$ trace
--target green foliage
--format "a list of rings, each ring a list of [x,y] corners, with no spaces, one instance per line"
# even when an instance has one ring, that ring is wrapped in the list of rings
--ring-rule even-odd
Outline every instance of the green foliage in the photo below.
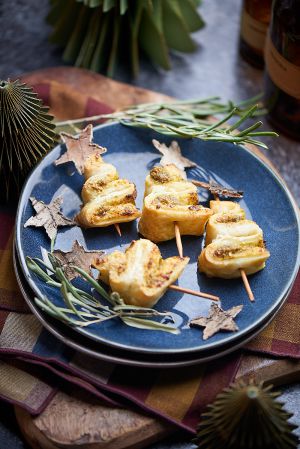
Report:
[[[106,71],[108,76],[113,76],[117,62],[121,59],[129,61],[134,75],[138,75],[139,67],[139,54],[142,50],[153,63],[165,69],[170,69],[169,49],[184,52],[191,52],[197,47],[189,34],[202,28],[204,23],[197,10],[200,2],[192,0],[62,0],[50,0],[51,8],[47,21],[53,26],[53,30],[50,41],[64,47],[63,59],[77,66],[99,71]]]
[[[166,103],[150,103],[135,105],[125,109],[109,114],[103,114],[91,117],[65,121],[56,123],[57,127],[57,133],[71,129],[74,132],[78,132],[88,123],[101,119],[116,121],[128,127],[136,127],[152,129],[164,135],[171,136],[176,136],[188,138],[198,138],[202,140],[231,142],[238,145],[253,144],[265,148],[268,146],[256,137],[269,136],[275,137],[279,135],[271,131],[256,131],[263,125],[261,121],[256,122],[241,131],[237,131],[248,119],[264,114],[264,110],[258,104],[252,103],[257,101],[258,97],[247,100],[235,105],[230,101],[226,104],[220,103],[218,97],[211,98],[185,101],[178,101]],[[230,127],[226,122],[234,116],[240,117]],[[221,119],[217,121],[211,121],[211,115],[222,115]]]
[[[48,108],[44,107],[41,100],[37,96],[30,87],[17,80],[13,82],[9,81],[0,81],[0,126],[1,130],[0,153],[0,199],[6,201],[10,198],[17,197],[22,182],[29,171],[37,162],[53,145],[55,134],[55,125],[52,123],[53,117],[48,114]]]
[[[271,386],[265,387],[261,384],[257,384],[253,381],[247,384],[240,381],[223,390],[216,398],[213,404],[210,405],[207,412],[202,414],[195,441],[199,449],[288,449],[297,448],[298,438],[293,432],[296,427],[288,421],[292,415],[284,410],[282,403],[276,400],[280,393],[271,392]]]
[[[49,264],[38,258],[33,259],[27,256],[26,263],[29,269],[50,287],[59,288],[64,303],[64,307],[57,306],[49,299],[46,296],[34,298],[36,305],[49,315],[71,326],[87,327],[92,324],[98,324],[111,319],[118,319],[128,326],[148,330],[162,331],[174,334],[179,334],[180,330],[173,325],[172,315],[167,312],[160,312],[154,309],[125,304],[123,300],[117,292],[111,292],[109,295],[104,288],[91,276],[87,272],[76,266],[72,266],[88,284],[90,291],[82,290],[73,285],[67,277],[65,269],[53,253],[48,253]],[[94,291],[98,293],[99,299],[93,295]],[[163,322],[166,318],[171,324]],[[106,301],[101,303],[101,299]],[[154,320],[159,318],[159,322]]]

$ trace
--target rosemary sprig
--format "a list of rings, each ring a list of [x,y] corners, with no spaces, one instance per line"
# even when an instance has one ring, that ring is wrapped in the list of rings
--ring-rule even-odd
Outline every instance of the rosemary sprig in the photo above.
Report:
[[[29,269],[49,286],[60,289],[61,296],[64,302],[64,307],[56,305],[45,296],[35,298],[35,302],[40,308],[51,316],[71,326],[85,327],[96,323],[100,323],[112,319],[119,319],[126,325],[142,329],[163,331],[175,334],[181,332],[172,325],[162,322],[167,318],[173,322],[171,313],[162,312],[149,308],[144,308],[125,304],[123,300],[117,292],[107,293],[93,277],[78,267],[74,267],[89,286],[90,292],[75,287],[66,277],[64,270],[59,261],[53,254],[48,253],[48,259],[51,264],[51,266],[40,259],[27,257],[26,262]],[[91,293],[95,290],[107,303],[103,303]],[[148,318],[163,318],[163,321],[157,321]]]
[[[94,122],[100,119],[105,119],[112,122],[118,122],[128,127],[147,128],[152,129],[161,134],[172,136],[178,136],[188,138],[197,138],[208,141],[223,141],[241,145],[249,143],[267,148],[266,144],[252,137],[269,136],[277,136],[276,132],[268,131],[256,131],[262,124],[261,120],[239,132],[237,129],[248,119],[264,114],[265,110],[260,104],[256,104],[260,97],[258,96],[237,104],[230,101],[224,104],[220,102],[218,97],[214,97],[187,101],[181,101],[158,103],[147,103],[129,107],[111,114],[103,114],[85,118],[65,121],[56,123],[57,132],[71,128],[73,132],[78,132],[89,122]],[[235,115],[240,118],[231,126],[224,124]],[[224,116],[218,121],[212,122],[211,116],[218,116],[220,115]]]

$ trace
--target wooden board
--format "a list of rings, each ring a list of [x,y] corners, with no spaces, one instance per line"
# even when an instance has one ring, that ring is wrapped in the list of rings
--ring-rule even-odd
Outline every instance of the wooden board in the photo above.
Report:
[[[108,407],[90,398],[73,397],[60,391],[52,400],[43,413],[34,419],[29,413],[18,407],[15,408],[16,416],[20,427],[28,443],[35,449],[56,449],[61,448],[76,449],[122,449],[129,448],[136,449],[144,447],[170,434],[175,429],[170,425],[157,419],[129,410]],[[258,381],[278,385],[299,379],[300,371],[300,361],[275,360],[251,355],[243,357],[236,379],[245,379],[254,378]]]
[[[21,430],[28,443],[35,449],[124,449],[128,448],[137,449],[144,447],[160,439],[174,431],[172,426],[162,421],[131,410],[107,407],[87,395],[74,397],[60,391],[40,415],[34,418],[27,412],[15,406],[16,416]],[[80,108],[76,109],[76,105],[82,104],[82,97],[88,95],[115,108],[120,108],[134,103],[167,101],[167,96],[117,82],[86,70],[67,67],[58,67],[38,71],[23,76],[22,80],[31,84],[51,83],[60,92],[63,84],[64,96],[60,103],[56,102],[51,112],[59,119],[65,119],[63,101],[71,101],[80,118]],[[260,356],[244,355],[236,379],[248,379],[252,377],[263,382],[278,385],[299,379],[300,369],[300,361],[273,359]],[[251,146],[251,150],[258,154],[262,159],[267,160],[256,147]]]

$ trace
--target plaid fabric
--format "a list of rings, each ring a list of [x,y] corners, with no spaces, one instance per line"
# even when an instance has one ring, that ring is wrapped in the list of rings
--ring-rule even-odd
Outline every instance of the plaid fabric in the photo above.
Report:
[[[217,393],[234,379],[240,362],[241,353],[235,354],[214,362],[186,369],[158,370],[131,368],[104,362],[100,362],[74,351],[56,339],[44,329],[36,318],[29,311],[18,289],[12,266],[12,248],[14,217],[15,212],[3,207],[0,211],[0,261],[2,269],[0,276],[0,398],[22,406],[35,415],[44,408],[55,393],[54,385],[58,385],[62,381],[83,388],[111,405],[136,405],[189,431],[194,432],[201,413],[206,404],[212,401]],[[139,102],[158,101],[165,99],[162,95],[118,83],[87,71],[71,68],[41,70],[22,79],[31,83],[57,118],[62,119],[94,115],[109,112],[116,108]],[[270,355],[296,358],[300,356],[300,294],[300,279],[299,275],[288,301],[267,329],[247,345],[247,350],[263,352]]]
[[[299,272],[295,283],[287,301],[268,327],[263,331],[245,347],[247,349],[253,351],[280,356],[286,356],[296,358],[300,358],[300,272]]]

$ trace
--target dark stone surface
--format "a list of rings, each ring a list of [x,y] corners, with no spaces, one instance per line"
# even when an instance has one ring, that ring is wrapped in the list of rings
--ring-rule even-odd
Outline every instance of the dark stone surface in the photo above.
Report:
[[[262,91],[263,81],[263,72],[251,67],[239,57],[237,47],[239,23],[240,0],[229,0],[221,2],[217,0],[204,0],[201,10],[207,26],[193,36],[200,46],[194,54],[185,55],[173,54],[172,61],[173,70],[169,72],[154,69],[148,62],[144,61],[139,78],[131,83],[162,92],[180,98],[204,97],[218,94],[225,100],[230,99],[238,101],[252,96]],[[48,0],[0,0],[0,78],[14,77],[25,72],[45,67],[61,65],[60,50],[49,44],[47,38],[50,31],[44,20],[48,10]],[[300,199],[300,144],[282,136],[277,139],[268,139],[269,149],[268,156],[279,169],[299,203]],[[0,407],[0,449],[28,449],[19,435],[11,407],[1,402]],[[286,404],[287,409],[295,414],[293,421],[300,425],[300,385],[284,386],[282,399]],[[186,449],[194,447],[185,439],[172,438],[164,442],[153,445],[151,449]],[[121,72],[117,78],[130,82],[129,74]]]

